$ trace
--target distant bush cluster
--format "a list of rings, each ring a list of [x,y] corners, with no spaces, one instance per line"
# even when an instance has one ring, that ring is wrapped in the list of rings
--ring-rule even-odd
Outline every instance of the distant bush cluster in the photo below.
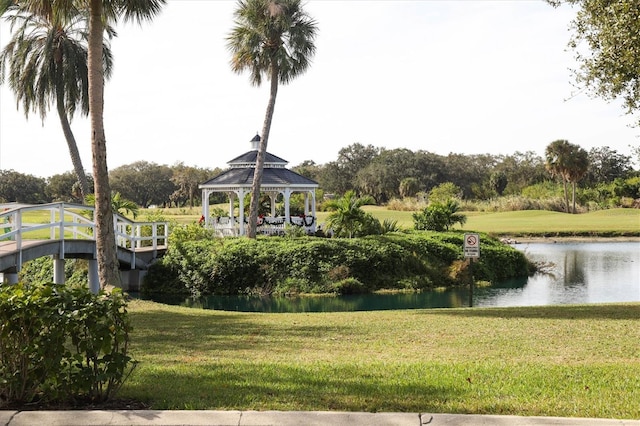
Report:
[[[372,292],[383,289],[421,289],[466,284],[460,266],[463,261],[463,233],[457,232],[438,233],[425,231],[387,233],[357,239],[293,238],[261,238],[254,240],[239,238],[189,240],[171,244],[165,256],[149,270],[143,288],[145,292],[188,293],[203,295],[329,293],[344,294]],[[481,244],[482,257],[475,267],[475,279],[492,282],[531,274],[535,268],[522,253],[485,235]]]

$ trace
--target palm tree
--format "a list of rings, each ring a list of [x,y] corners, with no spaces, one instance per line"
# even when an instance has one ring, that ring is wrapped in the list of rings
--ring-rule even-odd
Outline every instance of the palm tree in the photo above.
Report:
[[[577,145],[569,143],[567,140],[556,140],[547,146],[545,153],[547,170],[554,176],[560,177],[563,183],[565,207],[565,211],[575,213],[575,198],[576,182],[582,178],[586,173],[588,169],[588,155],[586,151]],[[573,209],[570,211],[567,185],[570,181],[572,183],[573,193]]]
[[[120,192],[117,192],[112,195],[111,201],[112,205],[112,211],[123,216],[127,214],[131,214],[135,220],[137,216],[139,211],[139,206],[134,202],[123,197]],[[93,194],[90,194],[86,199],[87,204],[95,206],[95,198]]]
[[[545,152],[546,163],[545,166],[552,176],[561,178],[563,184],[565,207],[565,211],[569,213],[569,208],[567,184],[569,180],[569,171],[571,167],[570,162],[571,144],[566,140],[556,140],[547,146]]]
[[[160,12],[166,0],[149,0],[141,1],[119,0],[84,0],[87,4],[89,12],[88,63],[89,102],[92,142],[92,151],[96,218],[96,251],[99,280],[103,288],[109,285],[119,286],[121,283],[117,258],[115,232],[113,224],[113,213],[111,203],[111,191],[108,177],[106,139],[103,116],[104,108],[104,77],[102,40],[105,29],[103,18],[108,22],[114,22],[123,16],[125,21],[134,20],[140,22],[151,19]]]
[[[250,208],[248,238],[255,238],[257,222],[260,191],[265,157],[279,83],[285,84],[304,72],[309,67],[311,59],[315,52],[314,42],[317,32],[316,22],[303,10],[300,0],[239,0],[235,16],[235,26],[227,39],[227,47],[232,52],[231,67],[234,72],[240,73],[246,70],[250,72],[251,83],[256,86],[261,86],[263,75],[270,80],[270,95],[265,116],[256,162],[252,185]]]
[[[44,14],[34,13],[22,9],[15,3],[8,5],[5,20],[10,23],[11,29],[17,28],[10,41],[0,54],[0,84],[8,71],[8,83],[16,96],[18,105],[22,103],[27,119],[30,112],[38,112],[43,121],[51,104],[55,103],[83,200],[90,192],[89,185],[70,123],[78,107],[82,115],[87,115],[89,111],[87,62],[87,15],[76,9],[72,10],[72,15],[67,20],[63,20],[48,11]],[[105,74],[109,77],[112,67],[112,58],[108,42],[104,40],[103,55]],[[107,34],[110,40],[115,34],[112,29],[108,28]]]
[[[443,202],[439,201],[432,203],[421,211],[417,212],[413,214],[414,225],[414,229],[419,230],[432,230],[438,232],[447,231],[458,223],[463,227],[467,220],[466,215],[459,213],[460,206],[457,200],[451,198]]]
[[[334,233],[337,237],[344,236],[351,238],[354,236],[359,226],[365,222],[366,218],[366,212],[362,210],[362,206],[373,203],[372,197],[358,197],[354,191],[350,190],[345,193],[344,196],[336,200],[332,200],[324,205],[327,210],[332,211],[327,218],[327,225]]]
[[[589,162],[588,151],[576,146],[576,148],[572,154],[571,169],[569,173],[569,180],[572,186],[572,212],[576,214],[576,190],[577,182],[583,178],[587,173],[589,169]]]
[[[63,21],[74,15],[74,9],[87,10],[89,16],[88,37],[88,56],[87,56],[89,112],[91,132],[92,159],[94,183],[96,236],[96,253],[99,279],[102,289],[109,285],[117,286],[121,284],[118,261],[116,254],[116,243],[106,156],[106,139],[103,116],[104,108],[104,81],[105,73],[103,57],[103,36],[107,25],[116,22],[122,18],[126,21],[136,21],[140,22],[151,19],[160,12],[167,0],[4,0],[0,0],[0,15],[12,4],[32,13],[46,16],[49,14]]]

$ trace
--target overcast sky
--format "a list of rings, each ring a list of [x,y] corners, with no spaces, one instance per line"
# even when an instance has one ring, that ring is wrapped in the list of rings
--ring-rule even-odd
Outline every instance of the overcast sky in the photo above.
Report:
[[[556,10],[541,0],[515,0],[419,1],[309,0],[304,7],[318,23],[317,53],[309,71],[279,90],[268,151],[289,161],[291,167],[309,159],[321,164],[335,160],[340,149],[356,142],[379,147],[424,150],[446,155],[451,152],[505,154],[531,150],[543,156],[546,145],[557,139],[566,139],[585,148],[607,146],[627,155],[639,142],[640,129],[628,127],[633,121],[618,104],[575,94],[570,71],[573,66],[573,53],[566,50],[570,21],[576,12],[567,6]],[[149,24],[121,26],[112,45],[115,62],[114,74],[105,89],[105,119],[109,169],[141,160],[170,165],[180,162],[196,167],[226,167],[226,162],[250,149],[249,140],[261,129],[269,93],[268,84],[258,88],[249,85],[249,75],[231,73],[225,38],[233,25],[234,0],[170,0],[161,15]],[[6,85],[0,88],[0,169],[47,177],[73,169],[55,109],[43,124],[36,114],[26,120],[22,110],[16,110],[15,98]],[[78,116],[71,122],[86,170],[91,171],[89,120]],[[0,23],[0,45],[4,46],[10,38],[6,22]]]

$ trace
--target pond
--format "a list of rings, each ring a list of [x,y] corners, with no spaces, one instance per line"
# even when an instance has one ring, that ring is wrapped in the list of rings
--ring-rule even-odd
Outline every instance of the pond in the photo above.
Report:
[[[513,247],[525,252],[531,260],[549,265],[545,273],[501,283],[488,287],[474,288],[473,306],[485,306],[502,307],[640,301],[640,242],[559,243],[540,243],[518,244]],[[214,296],[198,298],[155,296],[151,299],[158,302],[205,309],[252,312],[324,312],[461,307],[469,306],[469,288],[461,288],[417,293],[382,294],[347,296],[297,297],[293,298],[277,297],[251,297],[247,296],[229,297]]]

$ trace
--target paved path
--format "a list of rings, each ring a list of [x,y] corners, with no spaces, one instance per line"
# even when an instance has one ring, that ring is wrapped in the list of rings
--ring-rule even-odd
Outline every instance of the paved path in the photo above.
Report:
[[[538,426],[542,425],[567,426],[640,426],[640,420],[587,419],[581,418],[531,417],[480,415],[425,414],[413,413],[368,413],[346,412],[303,412],[263,411],[157,411],[153,410],[85,411],[0,411],[0,426],[126,426],[174,426],[178,425],[187,426],[333,426],[485,426],[493,425],[502,426]]]

